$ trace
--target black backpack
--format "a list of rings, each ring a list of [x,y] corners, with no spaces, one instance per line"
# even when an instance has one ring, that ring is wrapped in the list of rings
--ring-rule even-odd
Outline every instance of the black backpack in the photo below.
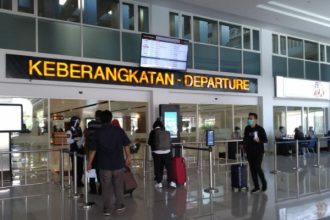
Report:
[[[156,129],[155,132],[155,146],[154,150],[170,150],[171,148],[171,143],[170,132],[169,132],[165,130],[160,129]]]

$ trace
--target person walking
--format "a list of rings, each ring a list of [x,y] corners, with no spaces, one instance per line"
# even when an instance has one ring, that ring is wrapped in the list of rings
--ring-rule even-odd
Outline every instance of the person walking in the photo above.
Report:
[[[258,117],[256,113],[249,113],[248,116],[247,125],[245,128],[243,142],[246,149],[247,158],[249,163],[252,178],[254,185],[254,189],[252,189],[251,193],[255,193],[260,191],[258,176],[260,178],[262,185],[261,191],[267,191],[267,182],[263,171],[261,167],[264,153],[264,143],[268,142],[267,136],[264,128],[257,124]]]
[[[110,111],[106,110],[102,112],[101,120],[104,125],[96,131],[94,140],[91,144],[89,148],[90,149],[88,161],[88,170],[92,169],[92,164],[97,152],[97,164],[100,171],[100,175],[102,190],[102,194],[104,210],[104,215],[107,216],[114,212],[119,213],[124,212],[126,208],[124,204],[123,185],[123,177],[125,166],[131,166],[131,157],[129,147],[130,141],[125,132],[121,128],[111,125],[112,115]],[[115,200],[113,205],[113,196]]]
[[[153,129],[149,135],[148,143],[151,147],[154,164],[154,171],[156,184],[155,185],[156,188],[162,188],[163,186],[162,179],[163,181],[163,172],[165,166],[167,173],[167,179],[169,187],[176,188],[176,183],[172,181],[171,168],[171,147],[170,132],[166,131],[164,126],[161,120],[157,119],[153,125]]]

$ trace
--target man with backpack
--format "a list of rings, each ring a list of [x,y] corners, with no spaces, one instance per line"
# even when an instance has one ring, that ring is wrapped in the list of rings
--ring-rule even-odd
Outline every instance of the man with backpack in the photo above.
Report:
[[[151,147],[154,164],[154,171],[156,184],[155,185],[156,188],[163,188],[163,183],[162,185],[164,166],[166,167],[167,173],[167,179],[169,187],[176,188],[176,183],[172,181],[171,166],[171,145],[170,132],[166,131],[162,122],[158,118],[153,125],[153,129],[149,135],[148,143]]]

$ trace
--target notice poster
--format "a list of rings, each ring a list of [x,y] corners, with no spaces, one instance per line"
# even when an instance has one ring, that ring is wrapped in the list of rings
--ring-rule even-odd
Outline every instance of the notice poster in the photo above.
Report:
[[[178,123],[177,125],[178,113],[176,112],[165,112],[164,115],[164,125],[166,130],[170,132],[171,138],[177,138],[178,136]]]

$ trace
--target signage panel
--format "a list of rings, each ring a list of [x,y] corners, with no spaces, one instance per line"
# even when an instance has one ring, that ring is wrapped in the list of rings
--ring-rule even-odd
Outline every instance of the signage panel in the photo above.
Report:
[[[320,99],[329,100],[329,83],[327,82],[316,81],[299,79],[289,78],[277,76],[276,79],[276,97],[291,98],[299,98]]]
[[[167,70],[155,69],[147,69],[136,67],[132,67],[115,65],[76,61],[16,55],[6,54],[6,78],[17,78],[33,80],[47,80],[73,82],[93,83],[117,85],[121,85],[147,87],[154,87],[172,89],[203,90],[225,92],[254,93],[258,93],[257,79],[253,78],[237,77],[230,77],[226,76],[205,74],[185,73]]]

